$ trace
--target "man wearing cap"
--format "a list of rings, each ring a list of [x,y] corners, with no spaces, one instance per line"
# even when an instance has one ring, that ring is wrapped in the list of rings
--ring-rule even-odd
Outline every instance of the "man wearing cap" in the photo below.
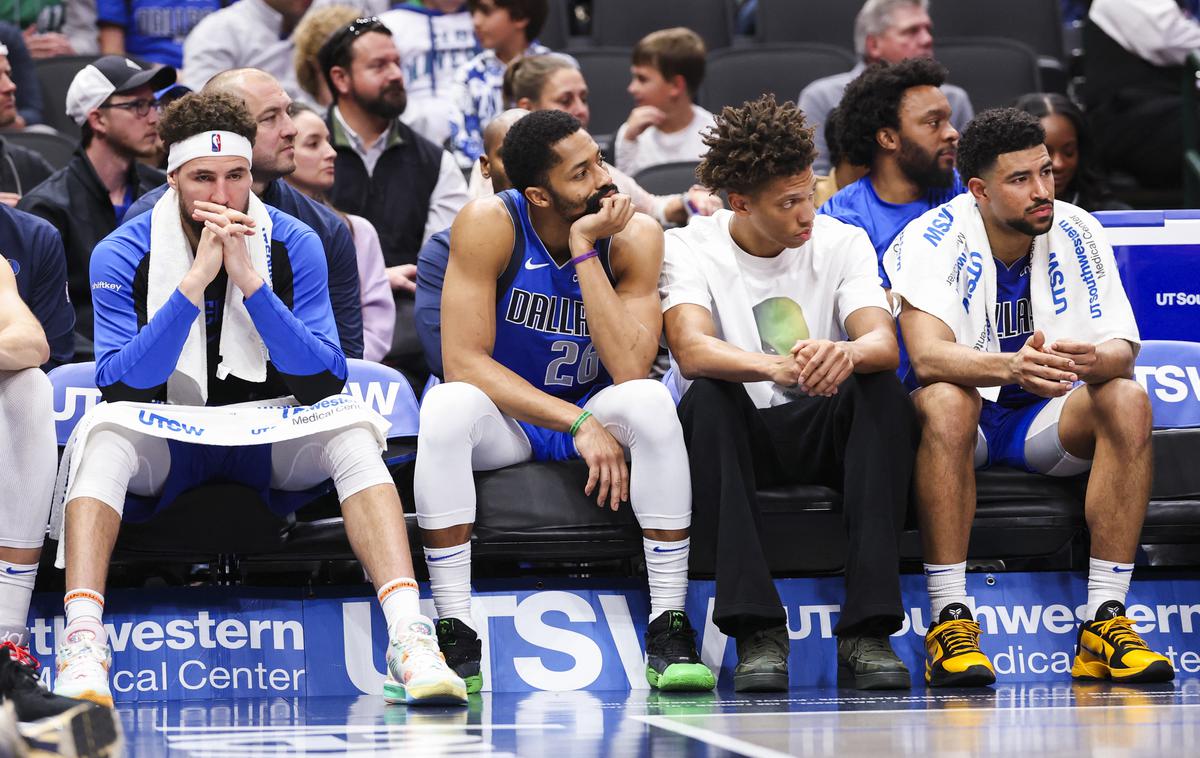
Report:
[[[81,127],[81,143],[70,163],[24,196],[17,207],[47,219],[61,234],[67,257],[68,289],[76,314],[76,353],[85,360],[92,355],[93,319],[88,271],[93,247],[116,227],[134,200],[166,179],[161,172],[138,162],[137,158],[153,155],[156,146],[158,110],[154,92],[175,83],[176,72],[171,67],[145,68],[122,56],[104,56],[79,71],[67,91],[66,111]]]
[[[286,496],[334,480],[350,544],[375,585],[389,631],[384,697],[391,703],[466,703],[465,686],[440,657],[431,620],[421,615],[401,501],[381,454],[388,422],[341,393],[348,367],[338,343],[320,241],[309,227],[261,202],[252,192],[251,158],[257,128],[243,102],[224,93],[198,93],[180,98],[163,113],[162,137],[169,146],[167,193],[146,213],[119,228],[96,247],[91,266],[96,322],[96,383],[106,400],[83,418],[64,454],[66,480],[65,508],[55,506],[51,530],[66,520],[60,548],[66,567],[65,627],[57,654],[56,694],[112,704],[108,675],[111,657],[102,618],[106,572],[121,522],[149,520],[178,493],[212,480],[237,482],[255,489],[275,514],[286,515],[300,503]]]
[[[14,208],[24,193],[41,183],[53,173],[53,167],[38,153],[0,138],[0,202]],[[0,42],[0,129],[17,126],[18,112],[16,97],[17,85],[13,77],[13,68],[9,60],[9,49]]]

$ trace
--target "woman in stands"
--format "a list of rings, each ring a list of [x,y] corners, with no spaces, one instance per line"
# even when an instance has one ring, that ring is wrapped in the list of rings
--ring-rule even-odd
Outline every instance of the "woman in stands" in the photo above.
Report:
[[[323,120],[316,112],[300,103],[294,103],[293,122],[297,130],[294,143],[296,170],[284,180],[304,194],[336,211],[349,228],[355,245],[360,285],[365,360],[381,361],[391,347],[395,318],[395,305],[389,285],[378,235],[373,225],[365,218],[344,213],[331,206],[325,195],[333,187],[336,152],[329,141],[329,132]]]
[[[1019,98],[1015,105],[1019,109],[1039,118],[1046,134],[1045,145],[1052,160],[1056,199],[1071,203],[1089,211],[1126,210],[1131,207],[1115,198],[1108,186],[1106,179],[1096,164],[1092,152],[1092,139],[1083,113],[1068,97],[1058,93],[1030,93]]]
[[[568,56],[552,53],[544,55],[523,56],[510,64],[505,74],[503,89],[504,98],[509,107],[517,107],[532,111],[547,110],[564,111],[577,118],[586,130],[590,119],[587,84],[576,62]],[[684,194],[668,196],[651,195],[632,178],[608,164],[607,170],[622,193],[630,195],[636,210],[646,213],[664,225],[684,225],[692,214],[709,215],[723,206],[719,198],[696,186]]]

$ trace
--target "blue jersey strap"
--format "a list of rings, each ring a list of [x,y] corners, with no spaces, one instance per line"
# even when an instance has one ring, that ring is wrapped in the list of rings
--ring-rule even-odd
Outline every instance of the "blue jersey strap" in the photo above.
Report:
[[[514,246],[507,265],[497,281],[497,303],[501,299],[503,294],[508,291],[521,267],[527,243],[521,208],[519,208],[513,192],[506,191],[497,194],[503,203],[510,216],[514,229]],[[610,258],[611,238],[605,238],[598,241],[596,246],[602,266],[611,284],[615,286],[616,280],[611,268]]]

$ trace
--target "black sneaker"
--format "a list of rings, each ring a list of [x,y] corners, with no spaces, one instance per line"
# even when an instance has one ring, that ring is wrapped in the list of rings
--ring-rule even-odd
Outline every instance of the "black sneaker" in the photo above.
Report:
[[[906,689],[911,687],[911,678],[908,669],[895,653],[886,634],[843,635],[837,639],[838,671],[838,685],[864,690],[895,689]]]
[[[738,662],[734,672],[734,686],[736,692],[776,692],[787,691],[789,686],[788,658],[790,649],[790,642],[787,627],[780,625],[769,629],[759,630],[736,638]]]
[[[483,683],[480,664],[481,660],[481,642],[473,629],[458,619],[454,618],[438,619],[436,630],[438,643],[448,665],[465,682],[468,695],[480,692]]]
[[[55,695],[41,686],[37,672],[38,664],[25,647],[6,642],[0,645],[0,700],[12,707],[23,736],[32,748],[74,758],[105,758],[123,754],[123,739],[118,717],[114,710],[87,701]]]
[[[715,678],[711,670],[701,662],[695,646],[695,632],[683,610],[670,610],[662,613],[649,624],[646,634],[647,679],[652,688],[665,691],[711,691],[715,686]]]

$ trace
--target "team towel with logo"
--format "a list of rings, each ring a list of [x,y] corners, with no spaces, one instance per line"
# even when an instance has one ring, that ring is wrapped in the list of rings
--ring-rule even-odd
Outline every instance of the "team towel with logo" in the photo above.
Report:
[[[1001,352],[996,326],[996,266],[978,205],[971,193],[964,193],[910,222],[885,253],[884,267],[892,282],[892,293],[914,307],[938,318],[951,328],[957,343],[983,352]],[[1072,339],[1097,344],[1113,339],[1125,339],[1136,348],[1141,344],[1137,325],[1120,279],[1112,249],[1104,237],[1101,225],[1089,213],[1069,203],[1054,201],[1054,223],[1048,232],[1034,238],[1030,261],[1030,286],[1034,326],[1045,333],[1047,344],[1057,339]],[[983,398],[996,401],[1000,387],[980,388]]]

